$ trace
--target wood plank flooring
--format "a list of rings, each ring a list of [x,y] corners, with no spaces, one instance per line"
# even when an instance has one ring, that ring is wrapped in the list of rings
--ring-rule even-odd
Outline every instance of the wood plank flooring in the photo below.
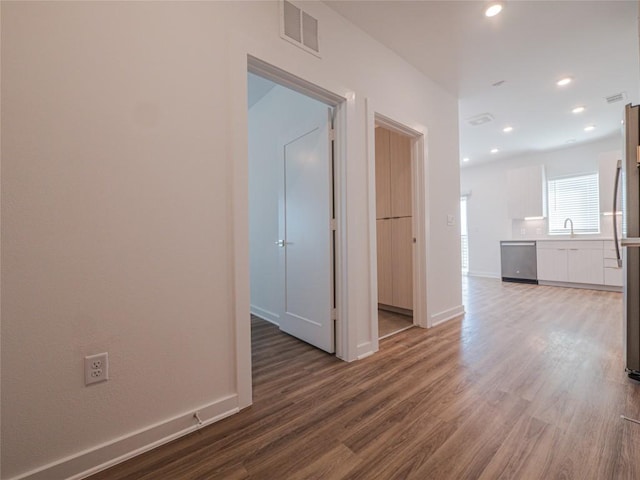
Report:
[[[640,385],[626,378],[622,356],[622,295],[617,293],[504,283],[491,279],[468,278],[464,282],[465,316],[429,330],[413,328],[381,341],[380,353],[349,365],[278,331],[265,321],[253,320],[254,405],[238,414],[94,476],[92,480],[113,479],[379,479],[640,479],[640,425],[621,420],[620,414],[640,419]]]
[[[413,318],[410,316],[381,309],[378,309],[378,334],[380,339],[385,338],[394,334],[412,327],[413,325]]]

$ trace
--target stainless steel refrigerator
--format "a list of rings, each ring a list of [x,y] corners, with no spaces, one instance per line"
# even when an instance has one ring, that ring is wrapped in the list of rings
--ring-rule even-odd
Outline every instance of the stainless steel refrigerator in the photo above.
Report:
[[[623,231],[619,233],[619,226],[615,214],[613,215],[615,242],[618,249],[618,239],[621,234],[622,252],[618,252],[618,263],[622,264],[624,277],[624,302],[625,348],[626,370],[630,378],[640,381],[640,170],[640,107],[629,104],[625,108],[625,149],[624,160],[618,163],[618,171],[616,177],[616,186],[614,194],[614,213],[623,207]],[[622,186],[623,206],[616,205],[618,197],[617,189]]]

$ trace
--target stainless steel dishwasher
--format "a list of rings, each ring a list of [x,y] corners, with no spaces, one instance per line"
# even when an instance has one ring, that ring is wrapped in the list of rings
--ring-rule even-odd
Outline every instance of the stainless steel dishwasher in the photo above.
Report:
[[[502,281],[538,284],[537,275],[537,266],[536,241],[500,241],[501,255],[501,271]]]

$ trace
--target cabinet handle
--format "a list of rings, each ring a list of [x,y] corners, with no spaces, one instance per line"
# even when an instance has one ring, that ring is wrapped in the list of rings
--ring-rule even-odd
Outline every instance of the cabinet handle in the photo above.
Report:
[[[623,247],[640,247],[640,238],[625,238],[620,240]]]
[[[621,160],[618,160],[616,170],[614,187],[613,208],[613,213],[612,217],[614,234],[614,239],[616,254],[616,259],[618,267],[622,267],[622,261],[618,242],[617,219],[616,215],[617,209],[617,199],[618,193],[619,181],[621,174]]]

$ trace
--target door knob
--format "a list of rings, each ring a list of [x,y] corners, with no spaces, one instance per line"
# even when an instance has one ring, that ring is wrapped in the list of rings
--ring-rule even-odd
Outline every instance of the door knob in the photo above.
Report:
[[[285,240],[280,239],[275,242],[276,245],[280,247],[284,247],[286,244]]]

